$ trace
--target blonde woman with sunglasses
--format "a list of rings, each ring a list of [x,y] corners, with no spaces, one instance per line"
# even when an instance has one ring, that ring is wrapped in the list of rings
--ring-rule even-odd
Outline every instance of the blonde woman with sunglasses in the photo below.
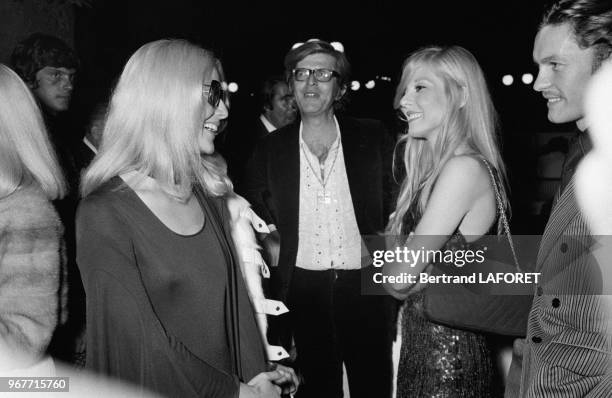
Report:
[[[264,347],[244,281],[237,263],[237,255],[229,231],[229,217],[224,197],[233,190],[222,161],[215,153],[214,139],[229,111],[223,96],[221,65],[211,52],[181,40],[161,40],[143,45],[128,61],[112,96],[99,152],[84,176],[81,201],[77,218],[77,257],[87,295],[87,367],[97,372],[122,379],[166,396],[195,397],[279,397],[281,389],[278,385],[295,380],[293,372],[282,370],[266,372]]]

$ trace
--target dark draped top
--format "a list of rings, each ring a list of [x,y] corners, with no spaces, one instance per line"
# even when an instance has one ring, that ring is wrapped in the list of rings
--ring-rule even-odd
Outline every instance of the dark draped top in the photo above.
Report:
[[[87,367],[97,372],[122,379],[167,396],[194,397],[238,397],[239,381],[247,382],[258,373],[265,370],[264,348],[229,233],[228,215],[223,198],[210,198],[199,188],[195,192],[205,216],[204,227],[194,235],[180,235],[167,228],[120,178],[116,177],[81,201],[77,216],[77,258],[87,296]]]

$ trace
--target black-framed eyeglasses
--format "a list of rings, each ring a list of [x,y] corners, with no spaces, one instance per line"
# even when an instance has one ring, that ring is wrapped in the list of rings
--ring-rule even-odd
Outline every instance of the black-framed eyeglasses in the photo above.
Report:
[[[221,99],[225,99],[225,92],[220,81],[215,80],[211,80],[210,84],[203,84],[204,88],[203,93],[207,95],[207,100],[210,105],[216,109],[219,105]]]
[[[339,77],[340,75],[339,73],[333,70],[329,69],[316,69],[300,68],[296,68],[292,70],[293,77],[295,81],[304,81],[308,80],[311,74],[312,74],[317,82],[328,82],[334,77]]]

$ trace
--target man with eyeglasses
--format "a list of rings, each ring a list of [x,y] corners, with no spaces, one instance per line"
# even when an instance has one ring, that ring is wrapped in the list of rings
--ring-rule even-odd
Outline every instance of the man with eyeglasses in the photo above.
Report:
[[[79,173],[74,154],[81,137],[68,112],[72,97],[76,72],[79,66],[79,61],[74,51],[63,41],[56,37],[39,33],[34,33],[16,45],[11,57],[12,67],[28,86],[39,103],[49,135],[65,177],[69,185],[69,193],[64,199],[53,202],[64,225],[64,235],[66,246],[68,277],[68,322],[60,326],[56,332],[50,346],[51,355],[64,361],[84,365],[84,350],[81,338],[84,330],[85,319],[84,296],[82,285],[75,258],[75,238],[74,225],[78,194]]]
[[[388,174],[392,171],[387,132],[381,122],[335,115],[347,89],[349,66],[345,54],[326,42],[314,40],[290,50],[285,59],[286,76],[301,116],[301,123],[294,123],[268,134],[256,149],[247,169],[246,190],[245,195],[259,215],[266,221],[271,231],[262,242],[271,260],[271,296],[288,304],[289,314],[270,320],[270,340],[277,338],[288,349],[293,337],[297,353],[296,367],[304,379],[296,397],[334,398],[343,396],[343,364],[346,369],[351,398],[390,397],[391,381],[391,338],[390,327],[391,301],[388,297],[362,295],[361,234],[372,234],[384,230]]]

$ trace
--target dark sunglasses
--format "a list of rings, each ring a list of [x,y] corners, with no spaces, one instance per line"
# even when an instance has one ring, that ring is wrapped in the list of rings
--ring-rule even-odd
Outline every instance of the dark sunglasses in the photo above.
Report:
[[[215,108],[217,108],[222,98],[225,100],[225,93],[220,82],[216,80],[212,80],[209,84],[203,84],[204,88],[203,93],[207,95],[207,100],[210,105]]]

